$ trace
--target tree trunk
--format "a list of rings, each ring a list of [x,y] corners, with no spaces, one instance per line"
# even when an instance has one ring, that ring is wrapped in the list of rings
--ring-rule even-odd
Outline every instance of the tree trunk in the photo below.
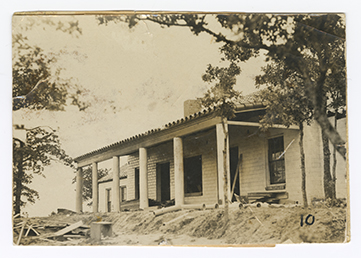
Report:
[[[305,69],[302,65],[299,67],[303,74],[304,79],[306,88],[305,89],[306,95],[311,101],[313,105],[314,109],[314,117],[317,122],[321,128],[323,135],[329,139],[333,145],[336,150],[340,153],[342,157],[346,160],[346,144],[339,134],[332,125],[328,119],[326,112],[326,101],[324,97],[323,86],[325,79],[325,75],[327,71],[322,72],[322,75],[318,83],[312,82],[308,75],[307,71]]]
[[[331,175],[330,164],[330,157],[331,155],[329,147],[329,140],[323,130],[322,132],[322,142],[323,146],[324,166],[324,190],[325,198],[328,199],[335,199],[335,185]]]
[[[302,180],[301,185],[302,192],[303,202],[304,207],[307,208],[308,206],[307,196],[306,191],[306,177],[305,160],[305,156],[303,142],[304,132],[302,123],[301,122],[299,126],[300,132],[300,138],[299,143],[300,149],[301,167]]]
[[[329,140],[330,140],[334,147],[341,155],[345,160],[346,158],[346,150],[345,143],[342,139],[338,133],[328,120],[327,115],[322,113],[323,112],[316,112],[316,107],[315,110],[315,117],[322,130],[323,137],[325,137]],[[328,145],[328,141],[327,142]]]
[[[17,176],[18,177],[14,178],[15,182],[15,198],[14,211],[14,215],[19,214],[20,214],[21,210],[21,204],[22,184],[24,174],[23,167],[23,151],[24,143],[20,141],[20,147],[18,151],[18,155],[19,155],[17,162]]]
[[[344,159],[346,159],[346,151],[345,142],[338,133],[332,125],[328,119],[326,112],[326,107],[327,101],[325,97],[325,93],[323,88],[325,81],[327,70],[325,69],[321,70],[320,77],[317,82],[313,82],[309,77],[305,67],[299,67],[301,72],[302,70],[305,82],[306,88],[306,93],[307,97],[311,100],[314,108],[314,117],[320,126],[322,134],[322,139],[324,162],[324,192],[326,200],[327,198],[335,199],[335,186],[331,176],[330,165],[330,159],[329,140],[333,144],[334,148],[341,154]],[[323,64],[322,60],[320,60],[320,64],[321,68],[322,68]]]
[[[336,173],[337,159],[336,150],[334,147],[333,152],[333,159],[332,174],[332,178],[334,186],[334,192],[335,200],[337,196],[336,195],[336,179],[337,181]],[[335,130],[337,130],[337,114],[338,114],[336,110],[335,114],[335,118],[334,125]]]
[[[228,130],[226,130],[224,119],[222,117],[222,126],[224,134],[224,143],[223,156],[224,176],[223,175],[224,182],[223,186],[224,194],[224,198],[225,202],[224,207],[224,217],[226,224],[228,223],[229,215],[229,209],[228,190],[228,186],[227,179],[228,175],[227,164],[227,160],[228,134]]]

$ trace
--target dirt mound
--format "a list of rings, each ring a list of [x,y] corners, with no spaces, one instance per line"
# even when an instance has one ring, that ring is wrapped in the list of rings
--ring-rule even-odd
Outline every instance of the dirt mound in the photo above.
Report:
[[[341,208],[322,208],[304,209],[300,207],[292,208],[248,208],[244,209],[230,208],[228,221],[226,221],[223,210],[189,211],[181,211],[169,213],[156,217],[149,213],[138,212],[125,215],[120,215],[120,219],[114,224],[114,232],[145,234],[157,233],[180,235],[186,235],[197,238],[218,239],[222,239],[228,244],[266,244],[270,243],[275,244],[281,243],[289,239],[294,243],[298,243],[305,242],[310,243],[314,242],[327,243],[335,242],[338,243],[345,241],[346,214],[346,210]],[[301,225],[301,216],[303,219],[303,225]],[[178,220],[174,220],[178,217],[182,218]],[[306,223],[304,220],[309,216]]]
[[[338,243],[345,242],[346,236],[346,208],[335,208],[319,207],[307,209],[299,207],[287,208],[251,207],[239,209],[233,206],[229,211],[229,219],[227,220],[223,209],[205,210],[184,210],[168,213],[155,217],[152,212],[141,211],[114,213],[55,215],[45,218],[38,218],[30,219],[30,223],[53,223],[57,221],[64,223],[72,223],[82,220],[85,225],[89,225],[95,221],[108,221],[113,223],[114,237],[104,240],[100,243],[92,242],[89,238],[70,243],[80,245],[158,245],[162,244],[181,245],[212,245],[231,244],[235,245],[246,244],[277,244],[285,242],[300,243],[304,242],[311,243]],[[58,245],[55,243],[47,243],[36,241],[28,243],[24,240],[23,244],[37,244]],[[59,243],[59,245],[69,245],[66,243]]]

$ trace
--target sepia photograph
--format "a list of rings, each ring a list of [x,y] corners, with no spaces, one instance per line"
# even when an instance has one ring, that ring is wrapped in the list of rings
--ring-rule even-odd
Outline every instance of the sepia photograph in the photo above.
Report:
[[[15,12],[12,18],[12,117],[13,125],[12,146],[12,243],[17,246],[218,246],[223,247],[259,246],[272,247],[279,244],[319,243],[350,243],[350,218],[346,60],[346,13],[274,13],[133,11],[41,12]]]

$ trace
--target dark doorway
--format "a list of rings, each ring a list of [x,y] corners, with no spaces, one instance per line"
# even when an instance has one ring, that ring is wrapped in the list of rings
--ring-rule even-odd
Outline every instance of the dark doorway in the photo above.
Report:
[[[230,167],[231,185],[231,192],[234,184],[234,193],[238,195],[240,195],[239,175],[239,171],[236,167],[240,165],[240,160],[241,158],[238,152],[238,147],[232,147],[234,148],[230,148]],[[234,196],[232,196],[232,201],[234,198]],[[236,173],[238,173],[237,178],[236,175]],[[235,178],[236,177],[236,180],[234,183]]]
[[[107,205],[106,203],[107,207],[107,212],[111,212],[111,189],[109,188],[107,189],[106,190],[106,199]]]
[[[139,198],[139,168],[135,168],[135,199],[138,200]]]
[[[157,199],[161,201],[162,202],[169,200],[170,200],[170,164],[168,161],[167,163],[157,164]]]

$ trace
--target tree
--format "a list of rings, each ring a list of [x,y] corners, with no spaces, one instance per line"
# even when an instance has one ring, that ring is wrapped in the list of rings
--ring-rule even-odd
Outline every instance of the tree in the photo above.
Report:
[[[70,104],[78,106],[80,111],[84,110],[89,107],[89,103],[82,101],[81,97],[84,90],[80,86],[76,84],[72,78],[66,78],[62,77],[63,67],[56,67],[57,60],[61,53],[57,54],[53,53],[47,54],[39,47],[29,45],[27,38],[22,36],[22,34],[15,34],[13,37],[13,110],[18,110],[22,108],[27,108],[31,110],[39,110],[62,111],[67,104],[67,100],[71,100]]]
[[[21,33],[14,33],[12,42],[13,52],[13,111],[21,109],[25,109],[29,112],[36,110],[62,111],[67,104],[77,105],[80,111],[84,110],[90,105],[86,102],[81,100],[83,89],[71,78],[64,78],[62,74],[64,68],[57,65],[58,58],[66,52],[62,51],[58,53],[45,53],[44,50],[37,46],[30,45],[27,38]],[[32,181],[34,175],[40,175],[45,177],[43,173],[45,167],[49,165],[54,161],[59,161],[68,166],[73,167],[73,161],[64,151],[61,146],[57,132],[49,127],[34,127],[36,128],[26,130],[26,141],[13,138],[13,206],[15,214],[20,213],[21,207],[25,206],[26,202],[34,203],[36,199],[40,199],[37,191],[29,187]],[[64,23],[59,23],[57,29],[71,34],[75,31],[79,31],[76,23],[65,26]],[[21,23],[25,30],[31,29],[34,25],[33,23],[29,24]],[[50,22],[51,27],[55,25]],[[49,20],[47,20],[46,24],[49,24]],[[25,196],[25,200],[21,198]]]
[[[92,193],[92,167],[90,166],[86,167],[88,168],[83,169],[82,176],[83,174],[83,182],[82,197],[84,201],[87,201],[92,199],[93,198]],[[110,170],[111,169],[104,169],[100,168],[99,170],[98,168],[98,180],[102,179],[103,178],[109,174]],[[72,181],[72,183],[75,183],[76,181],[76,177],[74,177]],[[92,205],[92,202],[90,202],[86,205]]]
[[[98,16],[99,24],[122,21],[128,23],[130,28],[134,26],[140,21],[148,21],[156,23],[163,27],[186,27],[195,35],[206,33],[213,37],[215,41],[221,43],[220,51],[223,55],[222,59],[236,64],[247,61],[252,57],[256,57],[262,54],[266,56],[266,60],[283,65],[285,73],[284,79],[289,74],[296,73],[300,83],[313,111],[313,117],[321,127],[324,158],[324,192],[326,198],[335,199],[335,177],[332,178],[330,167],[330,159],[329,140],[333,145],[334,149],[338,151],[345,160],[346,158],[346,149],[345,142],[328,119],[327,114],[330,108],[337,109],[345,106],[346,101],[345,56],[345,20],[343,15],[333,14],[316,14],[286,15],[262,14],[229,14],[225,15],[189,14],[183,13],[179,14],[163,14],[159,15],[137,14],[129,16]],[[208,22],[212,18],[216,19],[221,28],[217,30],[215,26],[209,26],[214,22]]]
[[[292,71],[296,70],[303,83],[305,94],[309,100],[314,110],[314,118],[320,126],[323,134],[330,140],[336,150],[346,159],[346,151],[345,142],[329,121],[326,114],[327,101],[332,101],[329,97],[328,81],[334,77],[340,77],[340,83],[345,72],[344,56],[345,52],[345,24],[343,15],[331,14],[309,15],[308,14],[294,15],[254,14],[221,14],[217,15],[180,13],[182,14],[142,14],[115,16],[97,16],[99,24],[106,24],[110,22],[127,22],[131,28],[141,21],[148,21],[156,23],[163,27],[168,27],[172,26],[189,28],[194,35],[206,33],[213,37],[215,41],[223,44],[220,49],[226,60],[236,63],[246,61],[252,57],[259,56],[261,52],[267,56],[267,61],[271,61],[283,63],[286,69]],[[334,83],[332,91],[338,91],[345,100],[345,84]],[[208,20],[213,17],[223,29],[213,30]],[[343,57],[340,62],[334,62],[337,57]]]
[[[298,87],[302,87],[301,89],[303,96],[307,98],[310,103],[306,106],[313,115],[319,122],[322,112],[322,121],[324,120],[331,125],[327,117],[328,111],[333,111],[337,113],[339,109],[344,109],[346,105],[346,87],[344,45],[342,44],[333,42],[324,46],[321,56],[324,64],[325,73],[321,70],[319,64],[320,58],[310,52],[312,50],[308,49],[303,54],[302,59],[309,72],[306,78],[296,66],[285,65],[281,58],[275,61],[278,66],[264,70],[265,75],[257,77],[262,78],[263,82],[272,84],[282,86],[283,91],[292,92]],[[330,158],[329,139],[326,130],[321,130],[324,161],[324,190],[325,198],[336,199],[335,178],[335,171],[331,175],[330,164]],[[319,90],[315,96],[317,96],[317,102],[323,104],[318,108],[314,104],[314,100],[307,95],[311,89],[307,84],[307,80],[315,81]],[[291,78],[293,78],[293,83],[286,83]],[[294,112],[300,111],[297,108]],[[274,69],[273,72],[268,69]],[[332,128],[336,130],[336,126]],[[303,106],[299,105],[298,108]],[[272,76],[272,74],[278,74]]]
[[[21,208],[25,206],[26,202],[34,203],[36,199],[39,199],[39,195],[37,191],[28,186],[32,183],[33,175],[40,175],[46,177],[43,173],[45,167],[50,165],[54,161],[59,161],[68,166],[73,167],[73,161],[65,152],[62,148],[56,131],[49,127],[36,127],[31,129],[27,129],[26,140],[26,144],[20,140],[13,138],[13,205],[14,213],[19,215]],[[26,201],[22,200],[21,197],[25,197]]]
[[[266,113],[260,121],[263,127],[263,130],[267,130],[269,126],[278,123],[285,125],[287,127],[294,124],[298,126],[300,130],[299,146],[300,148],[301,174],[302,175],[301,186],[304,207],[308,207],[306,184],[306,178],[305,157],[303,141],[304,133],[304,124],[310,124],[313,114],[312,106],[308,99],[305,95],[304,88],[296,72],[288,73],[285,70],[285,66],[279,63],[275,63],[266,66],[263,69],[264,74],[256,77],[256,81],[258,88],[262,85],[267,85],[267,88],[262,90],[258,93],[258,97],[266,106]]]
[[[240,99],[241,93],[233,89],[236,82],[236,76],[240,74],[240,68],[234,63],[230,63],[228,67],[213,67],[212,65],[208,65],[206,72],[202,77],[203,80],[208,83],[213,84],[203,97],[199,99],[203,108],[216,108],[215,113],[221,117],[222,125],[224,136],[223,162],[223,182],[224,180],[223,187],[224,196],[225,204],[224,202],[225,213],[224,217],[226,222],[228,222],[228,209],[230,200],[228,200],[228,183],[227,149],[229,137],[227,125],[227,119],[231,119],[235,116],[234,112],[235,108],[235,102]]]

